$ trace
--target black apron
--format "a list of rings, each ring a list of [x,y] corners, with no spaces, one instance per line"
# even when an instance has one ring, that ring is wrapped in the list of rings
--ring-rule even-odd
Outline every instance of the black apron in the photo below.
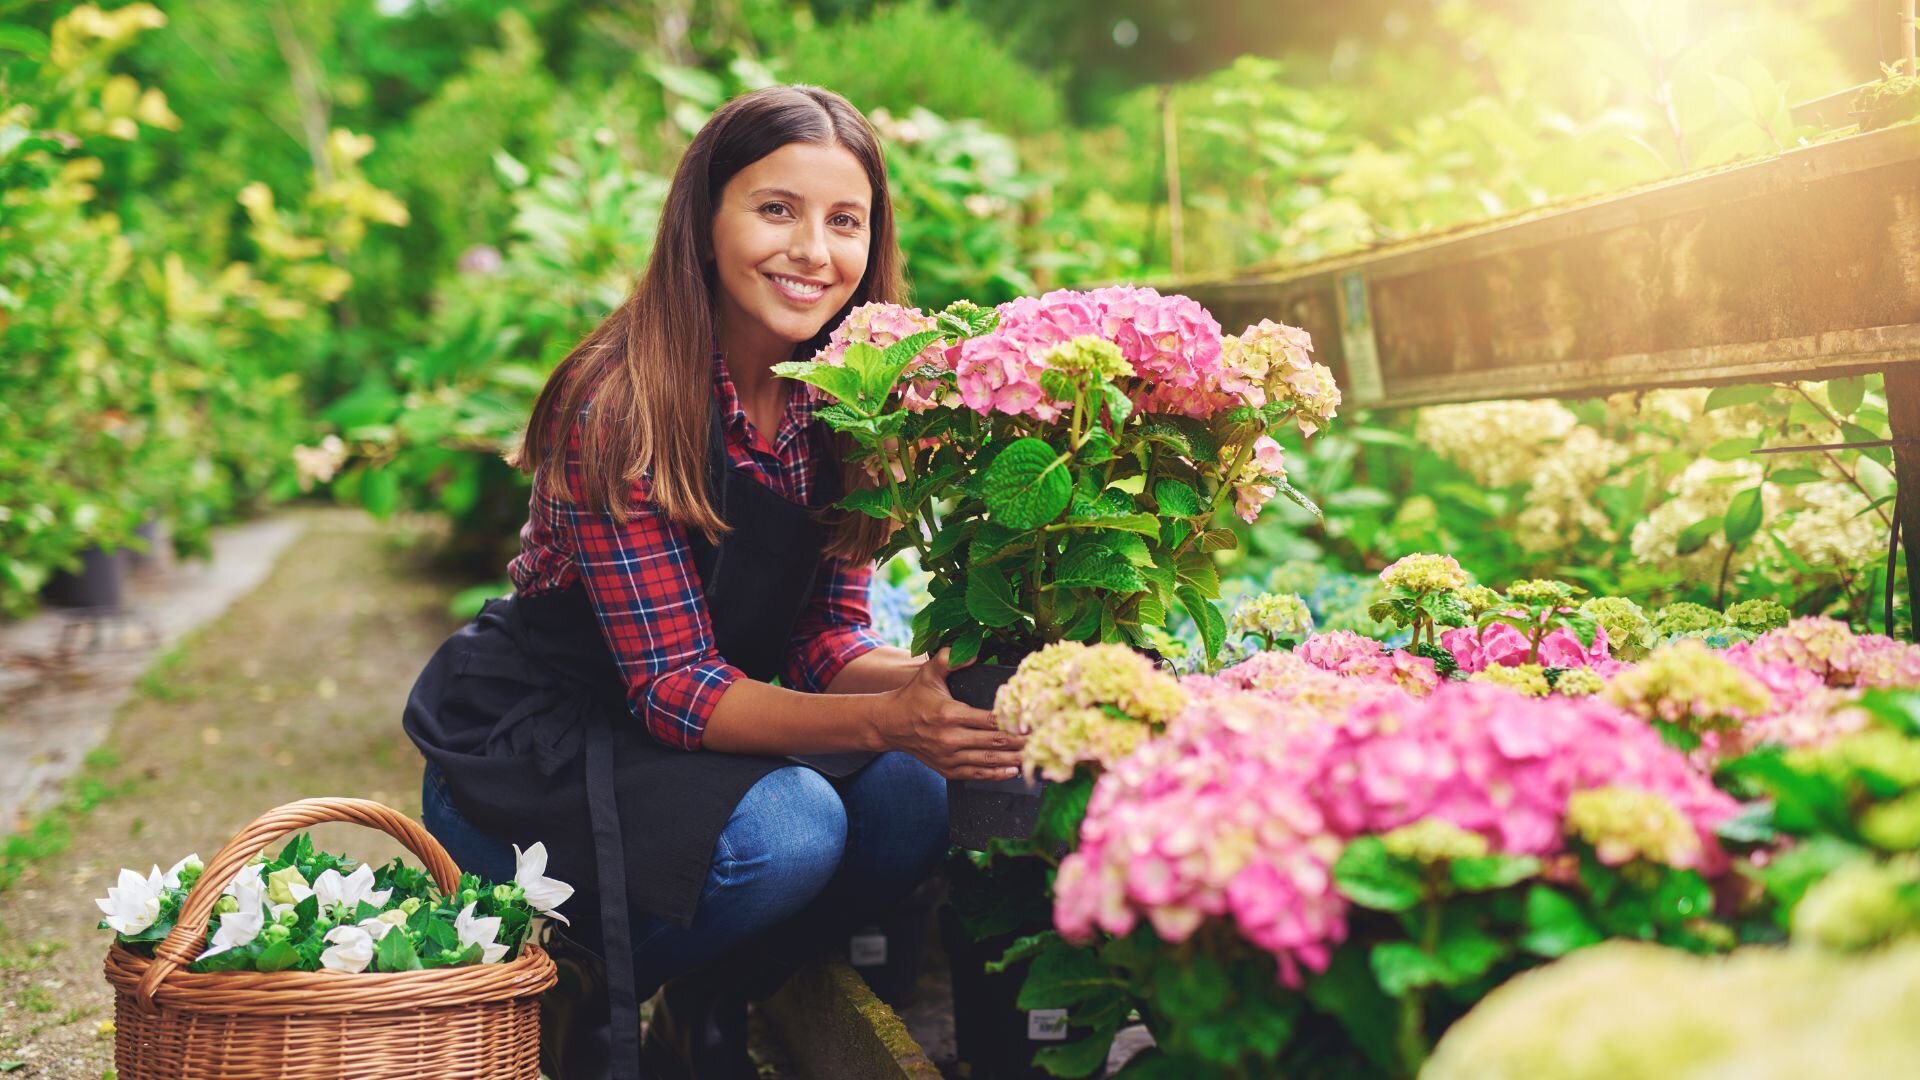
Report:
[[[744,793],[768,773],[799,761],[835,778],[855,773],[875,755],[858,753],[785,758],[680,750],[656,744],[626,705],[626,687],[582,583],[563,590],[491,601],[436,652],[410,692],[403,725],[425,757],[444,772],[457,809],[468,820],[503,843],[546,843],[550,875],[575,885],[596,907],[613,1011],[614,1077],[638,1074],[638,1005],[628,917],[635,911],[690,925],[719,835]],[[731,465],[717,408],[710,433],[709,480],[717,510],[733,530],[711,544],[695,530],[688,537],[719,654],[758,681],[776,677],[790,648],[792,631],[813,590],[827,533],[812,509],[790,502]],[[830,481],[819,505],[838,499],[838,485]]]

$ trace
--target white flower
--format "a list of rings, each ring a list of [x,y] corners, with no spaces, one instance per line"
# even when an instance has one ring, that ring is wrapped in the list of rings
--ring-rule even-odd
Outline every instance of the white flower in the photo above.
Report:
[[[341,903],[352,913],[363,900],[375,907],[384,907],[391,895],[392,889],[373,890],[374,875],[370,865],[362,864],[349,875],[341,876],[337,870],[328,869],[318,875],[313,884],[313,891],[323,911]]]
[[[407,919],[407,913],[398,909],[393,909],[372,917],[358,921],[357,925],[368,932],[375,942],[379,942],[393,929],[404,924]]]
[[[499,962],[508,951],[507,945],[495,943],[502,920],[498,917],[475,917],[475,903],[469,903],[456,917],[456,929],[462,951],[476,944],[482,945],[481,963],[485,964]]]
[[[296,904],[313,895],[313,889],[295,866],[287,866],[266,876],[268,898],[276,904]]]
[[[163,875],[163,881],[168,888],[181,888],[181,873],[189,869],[198,870],[204,870],[204,864],[196,853],[189,855],[178,862]]]
[[[523,852],[515,844],[516,863],[515,882],[523,891],[529,903],[543,914],[569,925],[571,921],[554,910],[574,893],[574,887],[561,881],[544,876],[548,858],[543,842],[537,842]]]
[[[328,931],[325,939],[330,945],[321,955],[320,960],[323,968],[336,972],[357,973],[364,971],[372,961],[375,949],[375,939],[370,931],[361,925],[339,925]]]
[[[143,877],[135,871],[123,868],[120,872],[117,886],[109,888],[107,897],[95,900],[104,915],[106,924],[120,934],[130,936],[138,935],[152,926],[159,917],[162,894],[166,888],[163,876],[156,865],[148,876]]]
[[[203,959],[253,943],[270,917],[266,912],[266,885],[261,876],[261,867],[256,864],[245,867],[222,893],[234,897],[238,904],[237,910],[222,915],[209,947],[197,959]]]

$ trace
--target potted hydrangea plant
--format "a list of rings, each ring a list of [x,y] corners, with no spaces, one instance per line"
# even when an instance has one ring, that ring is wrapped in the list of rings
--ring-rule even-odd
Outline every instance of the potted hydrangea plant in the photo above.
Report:
[[[956,697],[986,708],[1023,656],[1058,641],[1121,643],[1145,650],[1178,609],[1193,621],[1208,657],[1217,656],[1227,635],[1213,553],[1236,545],[1235,533],[1214,523],[1226,507],[1250,522],[1276,493],[1314,509],[1287,481],[1278,430],[1290,423],[1309,435],[1333,418],[1341,397],[1329,369],[1312,361],[1306,332],[1268,321],[1228,337],[1205,308],[1188,297],[1120,286],[1019,298],[990,311],[962,301],[934,315],[892,305],[865,305],[850,314],[817,357],[776,367],[828,401],[818,415],[852,442],[851,461],[865,467],[874,484],[849,494],[840,506],[888,521],[894,529],[879,558],[912,548],[932,576],[931,599],[912,620],[916,653],[948,646],[958,670],[949,681]],[[957,842],[978,848],[991,835],[1024,835],[1031,827],[1039,789],[1028,780],[953,783],[951,808]]]

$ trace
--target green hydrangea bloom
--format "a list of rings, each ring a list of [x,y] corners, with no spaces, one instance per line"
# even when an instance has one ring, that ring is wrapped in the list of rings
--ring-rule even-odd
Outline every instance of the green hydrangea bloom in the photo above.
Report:
[[[1489,842],[1481,834],[1467,830],[1442,819],[1429,817],[1382,834],[1380,838],[1387,852],[1395,857],[1410,859],[1426,865],[1457,859],[1482,857],[1489,852]]]
[[[1816,949],[1742,948],[1727,957],[1696,957],[1679,950],[1641,942],[1611,941],[1588,948],[1504,983],[1449,1029],[1420,1073],[1421,1080],[1673,1080],[1680,1077],[1888,1077],[1910,1074],[1920,1055],[1920,1026],[1912,1021],[1913,1002],[1920,997],[1920,942],[1902,943],[1869,954],[1839,954]]]
[[[1619,659],[1631,661],[1643,657],[1654,645],[1654,630],[1652,621],[1634,601],[1621,597],[1596,597],[1586,601],[1578,607],[1580,614],[1593,620],[1606,631],[1611,654]]]
[[[1866,857],[1843,864],[1808,889],[1791,914],[1791,934],[1796,941],[1806,941],[1843,952],[1872,948],[1920,929],[1920,890],[1920,862],[1904,859],[1882,863]]]
[[[1668,605],[1654,616],[1654,627],[1657,633],[1663,636],[1671,636],[1692,631],[1713,629],[1725,625],[1725,616],[1713,609],[1697,603],[1683,601]]]
[[[1470,676],[1469,681],[1489,683],[1507,687],[1530,697],[1545,697],[1551,694],[1553,689],[1545,674],[1545,668],[1538,664],[1524,664],[1515,666],[1493,666]]]
[[[1530,579],[1513,582],[1507,590],[1507,595],[1514,600],[1526,603],[1544,603],[1550,601],[1569,602],[1579,590],[1567,583],[1549,579]]]
[[[1657,648],[1645,661],[1614,676],[1603,691],[1608,700],[1651,721],[1660,721],[1696,732],[1732,729],[1772,707],[1773,697],[1764,684],[1698,641],[1678,640]]]
[[[1470,617],[1475,618],[1502,605],[1503,601],[1498,592],[1484,585],[1472,585],[1459,590],[1455,595],[1469,613]]]
[[[1116,344],[1097,336],[1083,335],[1054,346],[1042,355],[1041,364],[1069,374],[1087,373],[1103,379],[1118,378],[1134,374],[1133,368]]]
[[[1638,859],[1669,866],[1685,868],[1696,864],[1701,851],[1699,836],[1686,816],[1666,798],[1643,790],[1620,787],[1603,787],[1574,793],[1568,800],[1566,820],[1568,832],[1590,843],[1602,862],[1615,866]]]
[[[1244,601],[1235,608],[1228,621],[1229,632],[1235,636],[1256,635],[1275,643],[1283,640],[1302,641],[1312,634],[1314,625],[1310,610],[1300,596],[1290,593],[1261,593]]]
[[[1605,680],[1590,668],[1571,668],[1561,670],[1558,675],[1551,680],[1554,693],[1571,697],[1590,696],[1598,693],[1605,688]]]
[[[1787,608],[1777,601],[1770,599],[1758,599],[1737,603],[1726,609],[1725,617],[1728,624],[1747,633],[1757,635],[1785,626],[1790,621],[1791,615]]]

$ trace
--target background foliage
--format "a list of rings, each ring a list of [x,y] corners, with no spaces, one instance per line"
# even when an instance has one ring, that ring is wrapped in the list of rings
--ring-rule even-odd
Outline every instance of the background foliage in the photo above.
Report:
[[[793,0],[573,4],[550,0],[203,0],[168,4],[0,3],[0,606],[24,611],[48,572],[160,515],[191,545],[211,521],[321,488],[382,513],[417,506],[450,514],[464,563],[495,577],[525,504],[522,483],[499,462],[546,370],[619,296],[646,255],[664,180],[693,129],[731,93],[782,79],[827,83],[869,110],[886,139],[917,302],[931,309],[963,296],[986,304],[1053,286],[1173,278],[1168,174],[1183,187],[1179,272],[1193,276],[1305,259],[1794,146],[1787,104],[1872,78],[1873,29],[1843,0],[1580,0],[1558,5],[1377,0],[1330,6],[1244,0],[1076,2]],[[1752,441],[1826,441],[1849,426],[1884,437],[1884,402],[1874,380],[1709,400],[1700,392],[1601,402],[1459,407],[1359,418],[1289,457],[1326,520],[1270,511],[1230,569],[1260,581],[1292,559],[1363,574],[1412,549],[1449,550],[1486,575],[1565,575],[1652,600],[1778,596],[1801,609],[1866,614],[1882,582],[1872,533],[1890,477],[1877,457],[1748,459]],[[1168,112],[1179,148],[1167,161]]]

